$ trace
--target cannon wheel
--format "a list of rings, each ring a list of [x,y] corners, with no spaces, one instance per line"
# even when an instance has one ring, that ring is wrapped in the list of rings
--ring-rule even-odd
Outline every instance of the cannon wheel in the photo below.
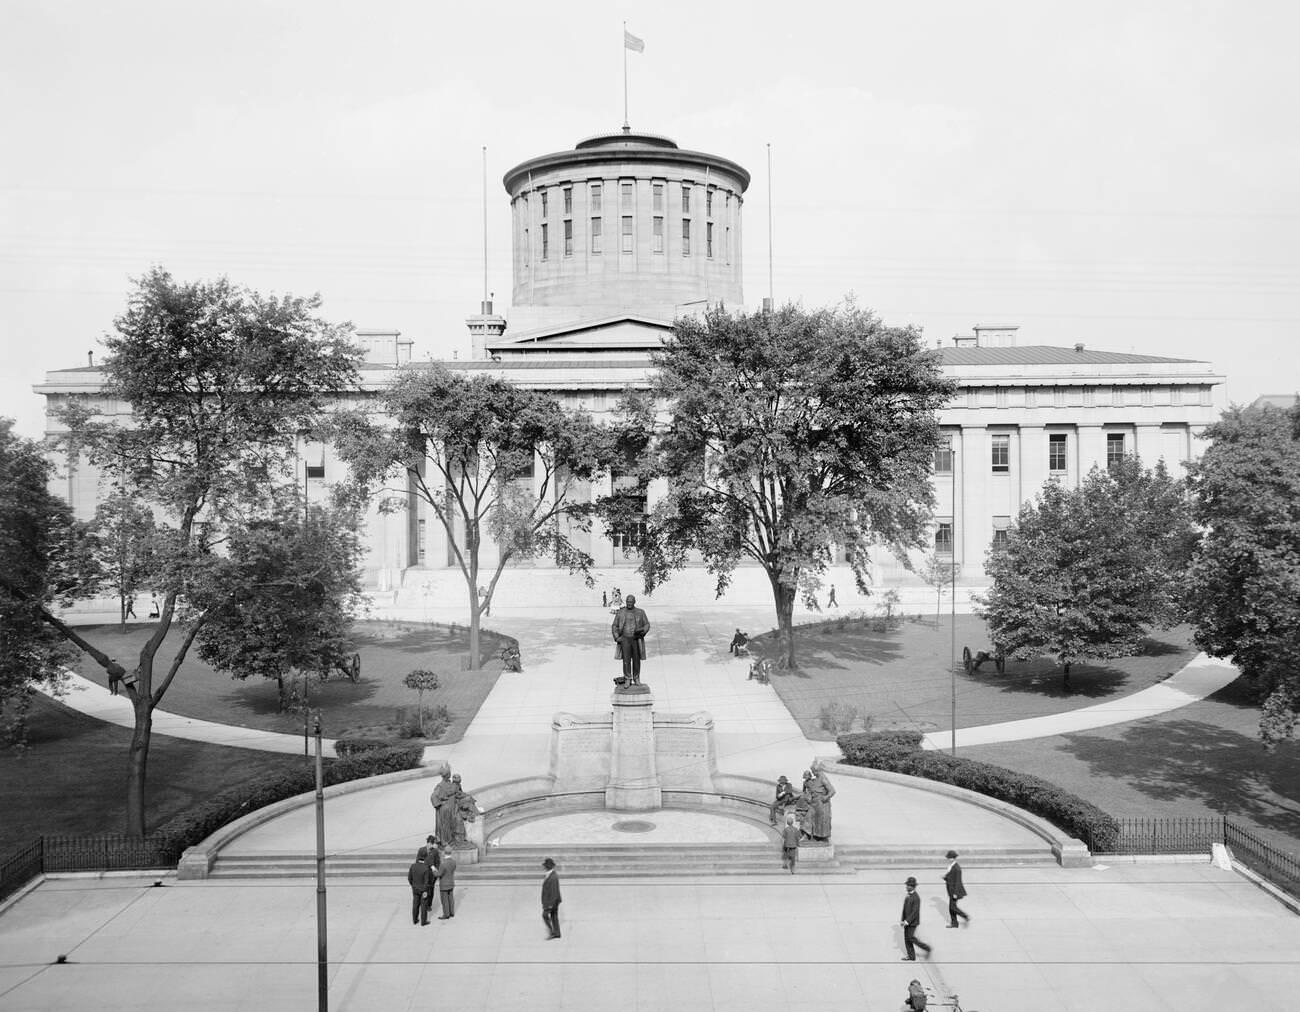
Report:
[[[1004,651],[1001,647],[997,647],[994,660],[997,673],[1001,675],[1005,673],[1006,661],[1006,656]]]
[[[354,653],[349,664],[346,669],[347,676],[354,683],[358,683],[361,675],[361,661],[359,653]]]
[[[974,665],[970,648],[967,646],[963,647],[962,660],[964,669],[967,675],[973,674]]]

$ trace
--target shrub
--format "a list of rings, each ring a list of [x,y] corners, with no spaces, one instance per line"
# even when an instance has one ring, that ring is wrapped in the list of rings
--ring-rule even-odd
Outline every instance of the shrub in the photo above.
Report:
[[[837,702],[822,705],[819,715],[820,726],[823,730],[837,734],[841,734],[850,731],[859,714],[857,707]]]
[[[218,793],[163,824],[154,833],[162,845],[178,856],[185,848],[195,845],[222,827],[255,810],[315,789],[314,761],[307,761],[299,768],[263,775]],[[326,786],[419,767],[423,754],[423,746],[404,745],[365,752],[347,759],[326,760],[323,766],[323,778]]]
[[[1102,851],[1114,846],[1118,838],[1118,825],[1112,817],[1096,806],[1040,778],[989,764],[920,749],[921,733],[912,731],[842,735],[837,742],[847,764],[884,770],[950,784],[1010,803],[1046,820],[1074,837],[1087,841],[1091,849]]]
[[[336,753],[340,759],[348,758],[393,747],[397,744],[393,739],[363,736],[345,735],[336,740],[335,747]]]

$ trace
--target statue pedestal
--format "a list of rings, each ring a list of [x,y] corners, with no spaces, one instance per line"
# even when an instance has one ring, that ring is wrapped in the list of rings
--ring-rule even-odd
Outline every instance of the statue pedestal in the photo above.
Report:
[[[653,714],[653,697],[647,685],[619,687],[612,697],[612,724],[610,778],[605,790],[606,809],[628,811],[643,811],[660,809],[662,800],[657,770]]]

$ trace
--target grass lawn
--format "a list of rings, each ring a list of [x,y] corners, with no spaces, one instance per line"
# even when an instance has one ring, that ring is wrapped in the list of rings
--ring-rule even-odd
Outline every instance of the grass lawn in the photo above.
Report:
[[[488,660],[480,671],[460,670],[468,652],[468,628],[406,622],[358,622],[353,639],[362,662],[362,678],[355,684],[337,673],[309,692],[311,708],[321,708],[324,733],[333,738],[354,730],[392,724],[404,708],[414,715],[418,696],[401,682],[411,670],[422,667],[440,674],[440,688],[424,696],[425,707],[446,706],[452,719],[438,743],[458,742],[502,670],[499,661]],[[193,648],[163,700],[162,709],[187,716],[238,726],[301,734],[304,722],[301,714],[279,712],[276,682],[262,677],[241,681],[215,671],[199,660]],[[80,627],[79,631],[91,642],[130,668],[154,625],[139,622],[122,629],[117,625]],[[78,667],[79,674],[102,685],[108,684],[102,668],[83,656]],[[481,647],[485,656],[492,657],[508,639],[484,630]],[[160,651],[157,665],[171,662],[180,636],[174,633]]]
[[[963,748],[960,755],[1040,776],[1120,817],[1230,815],[1247,824],[1274,845],[1300,856],[1300,742],[1292,741],[1267,751],[1258,736],[1259,710],[1244,679],[1239,679],[1208,698],[1139,722],[1112,726],[1081,733],[1027,741]]]
[[[1058,713],[1091,705],[1149,687],[1180,669],[1195,653],[1188,626],[1154,633],[1141,655],[1072,667],[1070,692],[1065,691],[1060,667],[1048,658],[1007,662],[1005,674],[999,676],[991,660],[969,677],[959,663],[964,645],[974,653],[989,649],[990,641],[983,621],[972,615],[957,615],[955,642],[950,616],[944,616],[937,626],[932,617],[909,618],[887,632],[877,632],[872,619],[848,616],[797,627],[795,641],[798,671],[774,671],[771,684],[808,737],[832,741],[837,733],[823,728],[820,716],[823,706],[837,702],[869,716],[872,729],[906,728],[927,731],[951,727],[954,669],[958,728]],[[752,641],[762,653],[775,652],[770,632]],[[860,718],[852,729],[864,728]]]
[[[42,834],[120,832],[125,830],[125,793],[130,730],[93,719],[38,694],[29,713],[28,751],[20,754],[11,749],[0,749],[0,857]],[[153,828],[211,794],[263,773],[285,769],[308,761],[301,757],[214,746],[155,735],[151,745],[146,793],[148,824]]]

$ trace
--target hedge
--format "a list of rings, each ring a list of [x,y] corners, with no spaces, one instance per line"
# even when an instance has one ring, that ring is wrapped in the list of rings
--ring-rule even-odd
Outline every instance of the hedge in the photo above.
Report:
[[[222,827],[255,810],[315,789],[315,770],[313,761],[305,761],[301,768],[266,774],[220,792],[163,824],[154,835],[178,857],[185,849],[198,843]],[[365,751],[346,758],[323,761],[323,780],[327,786],[415,768],[421,764],[424,748],[423,744],[410,744]]]
[[[1092,850],[1104,852],[1118,842],[1119,825],[1114,818],[1096,806],[1040,778],[986,763],[921,749],[922,733],[910,731],[860,733],[843,735],[836,740],[846,764],[884,770],[949,784],[1006,802],[1042,818],[1074,837],[1087,842]]]

